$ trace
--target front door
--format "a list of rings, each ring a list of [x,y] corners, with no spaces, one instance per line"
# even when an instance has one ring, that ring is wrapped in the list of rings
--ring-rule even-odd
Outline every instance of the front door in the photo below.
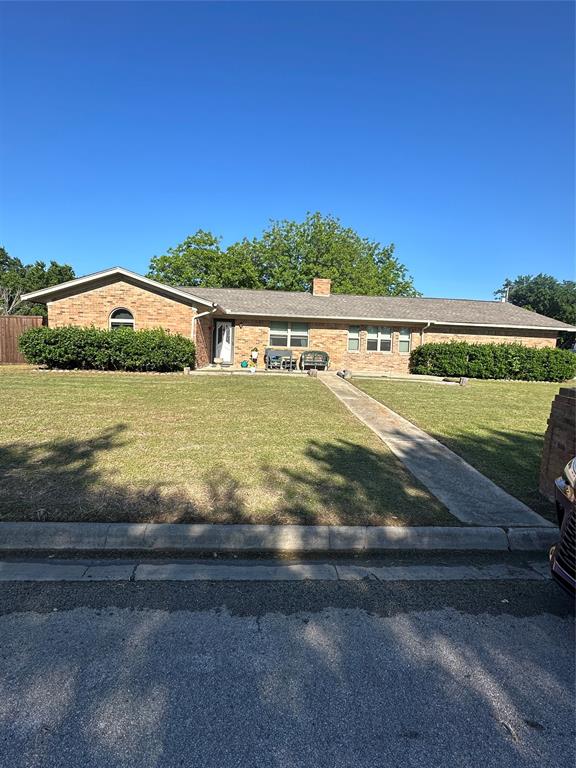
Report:
[[[217,320],[215,323],[215,350],[214,357],[221,359],[223,363],[232,363],[233,356],[232,335],[232,321],[223,321]]]

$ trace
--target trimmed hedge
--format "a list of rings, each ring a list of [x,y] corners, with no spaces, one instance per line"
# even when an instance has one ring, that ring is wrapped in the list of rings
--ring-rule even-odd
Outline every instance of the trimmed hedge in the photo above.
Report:
[[[487,344],[460,342],[453,341],[446,343],[428,343],[414,349],[410,356],[410,372],[414,374],[424,374],[442,376],[461,376],[480,379],[504,379],[538,381],[564,381],[576,377],[576,354],[570,351],[553,348],[536,349],[513,343]]]
[[[170,334],[161,329],[145,330],[134,330],[127,328],[108,330],[71,326],[52,328],[44,326],[28,329],[19,337],[19,347],[28,362],[53,368],[167,372],[183,370],[186,366],[195,367],[195,344],[179,334]]]

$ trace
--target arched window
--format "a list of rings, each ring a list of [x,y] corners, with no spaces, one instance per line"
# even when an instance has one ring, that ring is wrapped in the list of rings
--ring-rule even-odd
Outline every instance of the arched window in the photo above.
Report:
[[[123,328],[130,328],[134,329],[134,318],[131,312],[124,308],[120,308],[113,311],[110,316],[109,325],[110,329]]]

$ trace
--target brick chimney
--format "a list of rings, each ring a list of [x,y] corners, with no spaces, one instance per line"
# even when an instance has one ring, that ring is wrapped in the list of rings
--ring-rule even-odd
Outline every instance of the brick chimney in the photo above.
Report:
[[[317,277],[313,279],[312,294],[315,296],[330,296],[331,292],[331,279],[321,278]]]

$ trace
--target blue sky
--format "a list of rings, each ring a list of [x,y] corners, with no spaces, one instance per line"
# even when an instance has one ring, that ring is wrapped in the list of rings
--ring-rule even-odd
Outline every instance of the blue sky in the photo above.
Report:
[[[308,210],[335,214],[366,237],[396,243],[397,254],[426,296],[488,298],[507,276],[545,271],[563,279],[574,277],[574,6],[567,2],[211,3],[31,3],[2,3],[1,98],[2,105],[0,239],[11,254],[27,262],[39,259],[69,262],[79,275],[118,264],[144,273],[151,256],[164,252],[201,226],[223,236],[225,244],[260,232],[270,218],[302,218]]]

